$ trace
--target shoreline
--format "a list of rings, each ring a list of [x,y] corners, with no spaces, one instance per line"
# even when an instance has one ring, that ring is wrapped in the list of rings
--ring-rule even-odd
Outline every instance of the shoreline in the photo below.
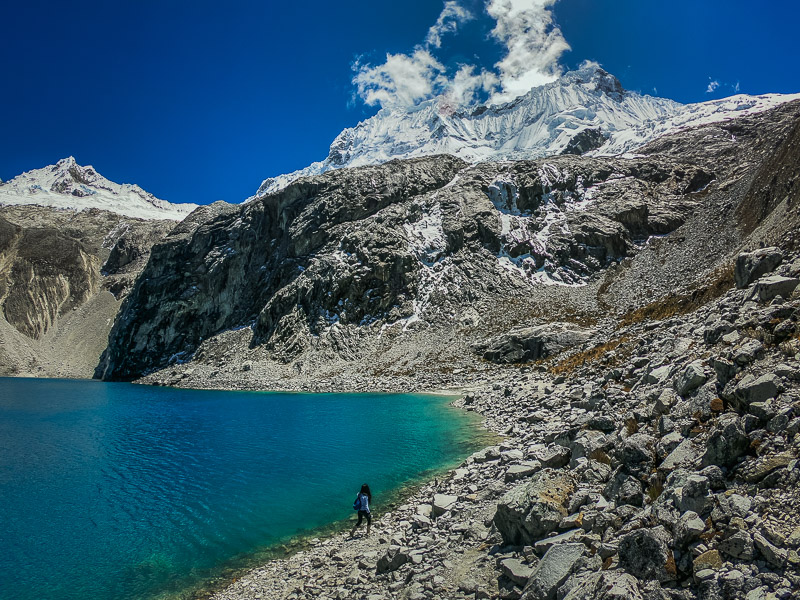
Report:
[[[355,522],[352,516],[313,528],[306,532],[297,534],[231,561],[247,563],[240,566],[227,566],[223,564],[218,567],[224,574],[211,576],[210,578],[176,592],[157,595],[158,600],[213,600],[241,579],[271,563],[279,563],[290,560],[298,554],[309,550],[321,544],[328,544],[345,535]],[[386,501],[379,504],[380,509],[373,513],[373,529],[384,517],[391,517],[392,512],[412,501],[425,488],[451,476],[468,457],[464,457],[457,465],[431,469],[389,493]],[[471,455],[481,452],[492,445],[484,446],[483,441],[501,442],[502,435],[488,428],[485,416],[481,415],[481,421],[474,424],[476,434],[476,450]],[[474,412],[463,405],[459,406],[456,402],[463,401],[464,396],[446,388],[428,391],[408,392],[380,392],[376,393],[399,394],[416,393],[421,395],[442,396],[453,398],[447,405],[452,408],[464,412]],[[207,391],[232,391],[317,394],[321,392],[278,390],[263,390],[213,389]],[[377,392],[359,392],[373,395]],[[334,393],[352,393],[348,392],[329,392]],[[198,389],[194,388],[177,388],[182,389]]]
[[[440,488],[444,483],[458,478],[465,465],[473,461],[476,456],[499,453],[505,443],[510,432],[484,410],[477,410],[472,401],[477,394],[490,395],[492,388],[499,387],[495,381],[490,384],[467,386],[458,386],[459,393],[454,393],[452,389],[440,388],[432,390],[394,393],[419,393],[449,396],[456,398],[447,404],[457,410],[473,413],[480,416],[480,423],[476,424],[486,438],[487,444],[479,444],[479,448],[456,465],[445,468],[430,476],[426,476],[399,494],[387,509],[374,514],[371,536],[364,535],[364,525],[354,538],[349,537],[349,529],[354,523],[353,517],[336,524],[331,524],[332,530],[325,536],[301,536],[293,539],[294,548],[284,556],[273,558],[259,565],[247,569],[229,582],[227,586],[215,587],[214,591],[207,595],[192,596],[186,600],[243,600],[251,598],[289,598],[297,600],[305,596],[294,595],[285,591],[276,595],[268,593],[252,596],[243,590],[249,589],[251,581],[263,581],[265,572],[271,572],[276,576],[269,578],[274,582],[282,581],[279,575],[284,571],[292,572],[298,562],[306,562],[307,555],[318,555],[321,549],[326,555],[337,553],[353,554],[353,559],[360,555],[370,559],[376,559],[374,547],[393,541],[392,533],[395,526],[404,522],[404,518],[412,516],[412,508],[432,499],[431,491]],[[432,505],[433,510],[428,518],[423,514],[415,515],[423,520],[433,521],[435,509]],[[374,569],[374,561],[365,565],[363,560],[357,562],[360,568],[367,566]]]

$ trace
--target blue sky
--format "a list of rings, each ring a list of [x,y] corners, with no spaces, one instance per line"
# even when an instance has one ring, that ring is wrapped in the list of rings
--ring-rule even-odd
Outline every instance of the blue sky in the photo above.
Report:
[[[527,82],[593,60],[619,77],[625,88],[687,102],[697,102],[740,93],[800,92],[796,24],[800,18],[800,4],[790,0],[673,0],[669,3],[628,0],[443,0],[263,2],[231,0],[223,4],[204,0],[75,1],[70,3],[29,0],[7,5],[0,43],[1,90],[0,176],[3,180],[71,155],[119,183],[137,183],[157,196],[175,202],[240,201],[254,193],[263,178],[295,170],[326,156],[329,144],[340,131],[375,113],[381,104],[419,101],[422,88],[406,89],[409,78],[385,94],[376,82],[424,59],[437,81],[429,93],[455,88],[455,72],[470,64],[475,100],[507,98]],[[520,47],[515,36],[532,35],[530,27],[522,28],[510,5],[525,8],[542,29],[549,41],[529,40]],[[535,66],[519,74],[505,60],[512,48],[523,48],[523,64]]]

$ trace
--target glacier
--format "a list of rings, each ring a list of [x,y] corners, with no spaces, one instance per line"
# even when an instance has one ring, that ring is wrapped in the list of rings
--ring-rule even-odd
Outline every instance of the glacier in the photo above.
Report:
[[[158,219],[180,221],[199,206],[189,203],[172,203],[157,198],[137,185],[115,183],[102,176],[91,166],[80,166],[71,156],[46,167],[25,172],[8,181],[0,183],[0,205],[34,205],[76,211],[95,209],[105,210],[129,217],[151,220]]]
[[[390,160],[448,153],[473,163],[488,161],[532,159],[561,154],[570,149],[570,143],[583,132],[591,130],[602,143],[584,154],[591,156],[612,156],[628,153],[661,136],[678,130],[761,112],[786,102],[800,98],[800,94],[739,95],[701,103],[686,104],[625,90],[617,78],[599,67],[593,65],[565,74],[555,81],[532,89],[526,94],[508,103],[496,106],[456,107],[442,97],[427,100],[411,108],[382,108],[376,115],[342,131],[332,143],[327,157],[300,170],[265,179],[251,200],[279,190],[301,177],[320,174],[333,169],[381,164]]]

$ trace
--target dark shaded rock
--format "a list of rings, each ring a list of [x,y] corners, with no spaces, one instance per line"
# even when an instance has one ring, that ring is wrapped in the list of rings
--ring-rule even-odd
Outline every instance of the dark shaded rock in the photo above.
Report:
[[[707,381],[708,377],[705,375],[702,361],[694,361],[685,368],[676,379],[674,383],[675,390],[680,396],[684,396],[702,385]]]
[[[399,568],[410,561],[410,555],[398,547],[394,546],[389,548],[385,554],[378,560],[377,567],[377,573],[384,573],[397,570]]]
[[[749,561],[753,559],[754,555],[754,547],[752,537],[747,531],[739,530],[719,542],[717,546],[721,553],[736,559]]]
[[[728,413],[720,417],[719,421],[712,431],[707,442],[705,451],[702,458],[702,466],[716,465],[722,467],[729,467],[734,465],[739,457],[746,453],[750,445],[750,441],[744,430],[741,420],[736,414]]]
[[[535,453],[535,458],[540,461],[543,467],[554,468],[554,469],[563,467],[569,463],[571,455],[570,449],[559,445],[552,445],[547,448],[539,451]]]
[[[641,433],[637,433],[625,439],[619,452],[621,463],[628,468],[635,470],[650,469],[655,461],[655,448],[656,442],[655,438],[647,434]]]
[[[605,144],[607,139],[600,129],[585,129],[574,136],[570,139],[567,145],[562,152],[563,155],[581,155],[598,148]]]
[[[671,542],[671,538],[661,525],[654,528],[645,528],[636,530],[624,535],[620,538],[619,547],[620,566],[631,574],[640,579],[655,579],[659,581],[668,581],[676,578],[676,568],[673,556],[669,546]]]
[[[592,330],[579,328],[569,324],[555,324],[550,324],[517,330],[504,334],[476,347],[476,351],[486,359],[496,363],[518,363],[527,362],[554,355],[568,348],[584,343],[590,339],[594,332]]]

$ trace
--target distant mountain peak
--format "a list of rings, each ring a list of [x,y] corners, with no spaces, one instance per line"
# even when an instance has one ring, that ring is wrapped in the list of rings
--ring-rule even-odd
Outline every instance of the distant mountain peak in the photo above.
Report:
[[[77,211],[95,208],[142,219],[158,219],[181,220],[196,208],[195,204],[174,204],[157,198],[137,185],[115,183],[102,176],[91,166],[81,166],[72,155],[59,160],[56,164],[26,172],[6,182],[0,183],[0,205],[38,205]]]
[[[457,107],[442,98],[427,100],[411,108],[387,107],[353,127],[345,129],[335,138],[325,159],[298,171],[264,180],[254,197],[260,197],[281,189],[300,177],[319,174],[333,169],[378,164],[394,159],[449,153],[473,163],[501,160],[533,159],[588,148],[589,155],[617,155],[630,152],[660,136],[681,129],[763,111],[785,102],[800,98],[800,94],[790,95],[735,96],[731,98],[689,105],[626,90],[615,76],[596,65],[589,65],[569,72],[552,82],[535,88],[506,104]]]

